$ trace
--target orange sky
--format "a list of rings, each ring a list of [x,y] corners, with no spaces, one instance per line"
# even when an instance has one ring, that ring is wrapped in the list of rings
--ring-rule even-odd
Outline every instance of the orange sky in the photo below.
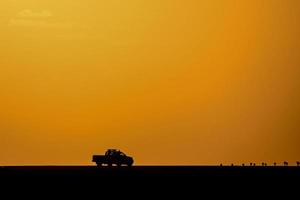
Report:
[[[300,159],[300,21],[300,0],[185,0],[153,0],[149,1],[133,0],[58,0],[0,0],[0,165],[47,164],[89,164],[93,153],[102,153],[108,148],[119,148],[134,156],[137,164],[206,164],[286,161],[293,162]]]

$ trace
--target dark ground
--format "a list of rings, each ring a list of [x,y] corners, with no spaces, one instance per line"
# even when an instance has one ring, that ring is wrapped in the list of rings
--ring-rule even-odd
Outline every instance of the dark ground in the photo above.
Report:
[[[252,167],[210,166],[135,166],[130,168],[126,167],[119,168],[115,167],[110,168],[106,167],[82,166],[33,166],[29,167],[0,167],[0,173],[1,189],[6,190],[13,189],[11,190],[19,191],[26,188],[26,192],[42,191],[47,194],[54,194],[59,191],[74,194],[81,192],[88,194],[94,194],[98,192],[102,194],[108,193],[112,195],[117,195],[121,194],[125,191],[131,194],[142,192],[151,195],[158,191],[173,194],[180,193],[195,194],[210,193],[210,195],[224,193],[235,194],[239,191],[248,194],[253,194],[257,192],[273,193],[289,193],[300,192],[300,167]]]

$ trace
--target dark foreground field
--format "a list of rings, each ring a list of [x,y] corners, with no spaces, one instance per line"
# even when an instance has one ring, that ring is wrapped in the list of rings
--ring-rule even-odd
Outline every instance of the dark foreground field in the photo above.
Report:
[[[225,166],[221,167],[217,166],[135,166],[130,168],[126,167],[119,168],[115,167],[110,168],[104,167],[99,168],[92,166],[35,166],[30,167],[0,167],[0,180],[3,188],[14,189],[27,187],[31,189],[48,190],[52,193],[56,191],[72,191],[73,194],[79,191],[88,191],[88,193],[94,193],[98,191],[104,192],[112,189],[116,194],[121,191],[125,190],[134,193],[141,191],[152,193],[157,190],[175,193],[181,191],[185,191],[194,192],[198,194],[209,190],[217,193],[221,191],[234,192],[238,190],[247,191],[251,193],[258,191],[265,191],[280,192],[284,189],[299,191],[300,171],[300,167],[237,167]]]

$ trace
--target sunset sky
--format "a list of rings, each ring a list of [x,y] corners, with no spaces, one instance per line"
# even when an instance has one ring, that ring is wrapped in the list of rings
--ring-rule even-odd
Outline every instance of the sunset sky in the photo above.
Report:
[[[105,0],[0,0],[0,165],[60,165],[91,164],[91,155],[104,153],[107,148],[118,148],[133,156],[138,165],[191,165],[229,163],[270,162],[281,162],[286,160],[293,163],[300,159],[300,0],[294,0]]]

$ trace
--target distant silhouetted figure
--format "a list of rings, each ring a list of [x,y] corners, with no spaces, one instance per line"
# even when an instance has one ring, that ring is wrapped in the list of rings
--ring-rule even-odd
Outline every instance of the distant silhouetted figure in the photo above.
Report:
[[[263,162],[262,165],[263,166],[267,166],[267,163]]]
[[[277,164],[278,163],[274,162],[274,166],[277,166]]]
[[[250,163],[250,166],[253,166],[253,163]]]
[[[242,166],[244,167],[245,165],[243,162]]]
[[[253,166],[256,166],[255,162],[254,164],[253,162]]]
[[[300,164],[300,161],[297,161],[297,165],[299,168]]]
[[[223,165],[221,162],[220,166],[222,167]]]
[[[286,161],[282,164],[284,164],[284,166],[288,166],[288,162]]]
[[[234,164],[231,164],[231,166],[234,166]]]

